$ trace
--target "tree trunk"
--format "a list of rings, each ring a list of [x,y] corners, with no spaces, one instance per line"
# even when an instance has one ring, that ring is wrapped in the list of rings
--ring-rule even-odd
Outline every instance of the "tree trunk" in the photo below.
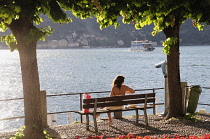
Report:
[[[170,48],[170,55],[167,56],[167,62],[168,80],[169,100],[169,110],[165,118],[166,119],[168,119],[174,117],[183,116],[182,99],[181,87],[180,80],[180,71],[179,58],[180,60],[179,54],[179,35],[180,25],[179,18],[177,17],[173,26],[169,26],[164,29],[164,33],[166,36],[166,38],[173,37],[174,37],[178,38],[177,42],[176,43],[171,45]]]
[[[25,123],[25,127],[26,127],[24,131],[25,136],[23,137],[26,139],[43,139],[45,138],[43,133],[42,122],[41,111],[40,86],[39,79],[37,62],[36,53],[36,42],[27,43],[28,39],[24,39],[29,36],[29,31],[33,28],[34,28],[33,24],[27,21],[29,20],[25,19],[18,19],[20,20],[13,21],[13,22],[10,27],[11,30],[15,36],[17,41],[17,47],[19,52],[21,68],[22,76],[23,89],[24,99],[24,103]]]

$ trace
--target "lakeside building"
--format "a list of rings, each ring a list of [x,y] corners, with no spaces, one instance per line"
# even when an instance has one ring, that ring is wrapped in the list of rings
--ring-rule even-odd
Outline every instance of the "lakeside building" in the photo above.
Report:
[[[67,47],[68,45],[68,44],[67,40],[63,39],[62,40],[58,40],[58,47]]]

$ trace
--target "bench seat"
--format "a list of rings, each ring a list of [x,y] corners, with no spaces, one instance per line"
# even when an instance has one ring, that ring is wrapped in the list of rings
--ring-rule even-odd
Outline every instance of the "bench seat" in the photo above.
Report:
[[[134,107],[124,108],[124,107],[120,109],[107,109],[105,108],[101,109],[97,109],[96,112],[97,114],[100,113],[114,112],[125,111],[129,111],[138,109],[139,110],[144,110],[144,105],[137,105]],[[75,112],[78,113],[82,115],[91,114],[92,115],[94,111],[95,110],[89,110],[89,112],[88,113],[84,113],[84,110],[80,110]],[[147,105],[147,109],[154,108],[154,106],[152,105]]]

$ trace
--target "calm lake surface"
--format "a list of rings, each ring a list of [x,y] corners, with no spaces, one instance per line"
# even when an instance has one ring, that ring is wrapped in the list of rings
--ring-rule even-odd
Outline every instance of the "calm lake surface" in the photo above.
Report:
[[[53,49],[37,50],[37,54],[40,78],[41,90],[46,90],[48,94],[73,93],[96,92],[112,90],[110,85],[117,74],[126,76],[125,84],[135,89],[164,88],[164,79],[161,68],[155,68],[155,64],[159,63],[166,60],[166,56],[161,51],[163,47],[156,47],[155,51],[147,52],[131,52],[126,48],[94,49]],[[189,86],[191,85],[199,85],[202,87],[210,87],[210,47],[204,46],[189,46],[187,47],[180,47],[180,67],[181,81],[187,81]],[[8,50],[0,50],[0,99],[18,98],[23,96],[22,89],[22,83],[19,56],[17,51],[11,52]],[[79,110],[79,96],[64,96],[62,97],[51,97],[47,99],[48,112],[52,112],[72,110]],[[23,100],[15,100],[13,101],[8,101],[4,102],[0,101],[0,108],[1,112],[0,119],[19,116],[23,116]],[[4,121],[0,121],[0,130],[12,129],[21,127],[24,124],[23,119],[14,119],[16,120]],[[202,92],[199,101],[201,103],[210,103],[210,89],[206,89],[202,88]],[[158,102],[164,102],[164,90],[157,90]],[[66,116],[61,114],[59,117],[59,124],[66,124]],[[205,108],[209,113],[210,111],[209,106],[198,105],[198,109]],[[164,106],[159,108],[159,112],[164,112]],[[76,113],[74,120],[78,120]]]

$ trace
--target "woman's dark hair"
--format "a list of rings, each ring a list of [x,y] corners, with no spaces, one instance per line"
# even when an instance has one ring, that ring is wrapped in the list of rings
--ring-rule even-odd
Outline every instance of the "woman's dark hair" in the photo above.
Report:
[[[115,86],[119,88],[119,90],[121,86],[124,81],[125,77],[121,75],[118,75],[113,81],[112,86]]]

